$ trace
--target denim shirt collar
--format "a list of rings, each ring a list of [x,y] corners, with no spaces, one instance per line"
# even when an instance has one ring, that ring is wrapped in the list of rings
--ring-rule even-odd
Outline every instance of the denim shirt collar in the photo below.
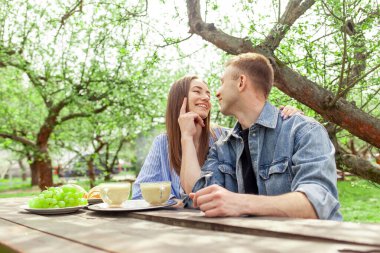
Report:
[[[264,106],[257,120],[250,128],[256,125],[261,125],[261,126],[274,129],[276,127],[278,119],[278,109],[272,105],[267,101],[266,101]],[[231,129],[227,135],[223,140],[224,141],[228,141],[231,137],[232,136],[235,138],[240,138],[239,133],[242,129],[242,128],[239,122],[236,122],[235,126]]]

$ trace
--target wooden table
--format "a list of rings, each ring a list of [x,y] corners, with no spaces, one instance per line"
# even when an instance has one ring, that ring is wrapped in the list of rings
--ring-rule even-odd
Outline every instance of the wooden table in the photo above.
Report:
[[[112,213],[99,213],[84,209],[72,214],[52,215],[39,215],[28,213],[19,207],[26,203],[28,198],[13,198],[11,199],[0,199],[0,252],[96,252],[194,252],[325,252],[380,252],[380,224],[361,224],[357,223],[265,217],[213,218],[205,218],[201,212],[197,210],[178,209],[170,208],[153,211]]]

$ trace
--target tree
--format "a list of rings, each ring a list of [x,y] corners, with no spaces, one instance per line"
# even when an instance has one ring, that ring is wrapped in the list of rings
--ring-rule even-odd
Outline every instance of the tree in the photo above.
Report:
[[[263,54],[271,60],[275,70],[275,86],[285,93],[311,108],[321,115],[323,119],[339,126],[334,129],[342,128],[372,145],[380,148],[380,113],[376,108],[380,105],[379,92],[379,70],[380,64],[378,56],[380,49],[378,42],[379,34],[378,22],[380,14],[379,6],[370,1],[340,1],[332,0],[315,2],[314,0],[289,0],[285,9],[269,30],[265,25],[260,26],[257,12],[252,17],[248,25],[241,24],[248,37],[241,38],[230,35],[219,29],[212,23],[204,22],[201,13],[200,0],[187,0],[187,5],[190,33],[199,35],[204,39],[229,54],[238,54],[248,52],[255,52]],[[353,172],[365,178],[380,182],[380,172],[370,163],[358,157],[345,154],[339,143],[335,142],[340,160]],[[242,2],[234,6],[235,10],[249,16],[254,11],[252,1]],[[281,1],[274,1],[279,14],[281,10]],[[317,20],[314,24],[307,15]],[[296,45],[301,53],[295,54]],[[213,9],[217,9],[217,4],[213,2]],[[362,91],[359,95],[356,90]]]
[[[119,108],[126,121],[139,123],[147,114],[145,109],[152,109],[151,113],[154,114],[157,103],[155,97],[161,95],[159,91],[165,87],[156,82],[152,67],[159,61],[154,51],[142,50],[145,34],[135,35],[135,27],[130,24],[131,20],[145,14],[146,10],[145,3],[133,5],[117,0],[104,3],[98,0],[84,6],[83,1],[51,2],[46,5],[38,2],[20,1],[6,1],[1,4],[0,15],[0,68],[7,71],[19,73],[18,90],[11,94],[3,103],[8,103],[12,99],[16,99],[15,92],[23,95],[17,97],[17,106],[13,112],[5,111],[1,118],[0,137],[20,143],[32,150],[32,159],[31,168],[39,171],[39,185],[41,189],[52,185],[52,169],[49,142],[54,136],[56,129],[76,119],[90,117],[98,114],[114,112],[112,108]],[[32,115],[25,113],[30,100],[39,100],[38,107],[31,109]],[[148,98],[144,89],[149,84],[153,94]],[[23,116],[14,118],[14,114]]]

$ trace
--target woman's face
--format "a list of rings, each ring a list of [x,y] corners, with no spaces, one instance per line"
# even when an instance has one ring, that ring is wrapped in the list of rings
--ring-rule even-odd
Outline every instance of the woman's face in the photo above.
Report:
[[[197,113],[203,119],[207,118],[211,108],[210,97],[210,92],[207,86],[204,82],[199,79],[195,79],[191,81],[190,86],[188,97],[188,105],[189,111],[190,111]]]

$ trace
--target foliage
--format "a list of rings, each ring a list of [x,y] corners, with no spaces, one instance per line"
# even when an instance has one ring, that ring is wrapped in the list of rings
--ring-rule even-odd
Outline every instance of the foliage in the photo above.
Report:
[[[0,88],[2,99],[0,133],[9,137],[8,141],[1,140],[4,147],[8,147],[23,138],[22,144],[34,148],[34,160],[41,159],[38,149],[45,150],[46,142],[49,141],[51,151],[60,153],[60,144],[73,147],[80,145],[85,151],[95,136],[106,136],[110,141],[122,138],[126,141],[133,140],[137,134],[148,130],[162,122],[163,106],[163,95],[166,96],[167,79],[161,77],[162,72],[157,71],[156,67],[160,60],[155,50],[145,47],[145,33],[134,25],[132,20],[144,15],[145,9],[141,4],[127,3],[123,1],[110,1],[106,3],[99,1],[80,6],[73,1],[66,2],[56,1],[9,1],[1,5],[0,14],[0,65],[2,73],[1,80],[4,84]],[[74,120],[72,124],[65,123]]]
[[[36,148],[25,143],[37,144],[37,139],[44,126],[51,126],[47,149],[55,164],[61,163],[66,153],[71,152],[77,155],[99,157],[109,151],[109,165],[116,158],[127,160],[137,159],[139,165],[148,148],[151,141],[150,137],[141,141],[142,136],[147,136],[156,129],[163,130],[166,99],[170,84],[182,75],[196,73],[208,83],[213,95],[220,84],[219,78],[228,54],[189,34],[186,7],[183,2],[170,1],[150,2],[146,7],[146,1],[99,0],[91,1],[8,0],[0,3],[0,134],[4,133],[30,141],[23,143],[11,138],[0,138],[0,147],[18,152],[20,156],[30,156]],[[350,1],[326,0],[317,2],[294,23],[275,51],[275,55],[288,66],[332,92],[346,89],[350,79],[357,82],[345,95],[346,99],[374,117],[380,118],[379,79],[379,46],[378,7],[374,1]],[[282,1],[255,1],[250,0],[224,1],[209,0],[202,2],[203,18],[208,22],[217,24],[218,28],[237,37],[243,37],[257,45],[264,41],[273,26],[278,22],[287,4]],[[269,100],[276,106],[289,104],[298,107],[308,115],[326,123],[320,115],[274,88]],[[218,102],[213,98],[212,121],[222,126],[233,127],[235,119],[222,116],[218,109]],[[343,147],[353,140],[358,147],[367,146],[345,131],[340,131],[337,138]],[[46,121],[53,114],[54,108],[58,110],[55,126]],[[354,24],[355,32],[348,34],[346,29],[350,19]],[[357,67],[358,77],[352,79],[354,67]],[[125,140],[118,155],[117,151],[121,140]],[[103,143],[107,144],[98,152],[94,152]],[[358,61],[360,54],[365,58]]]

